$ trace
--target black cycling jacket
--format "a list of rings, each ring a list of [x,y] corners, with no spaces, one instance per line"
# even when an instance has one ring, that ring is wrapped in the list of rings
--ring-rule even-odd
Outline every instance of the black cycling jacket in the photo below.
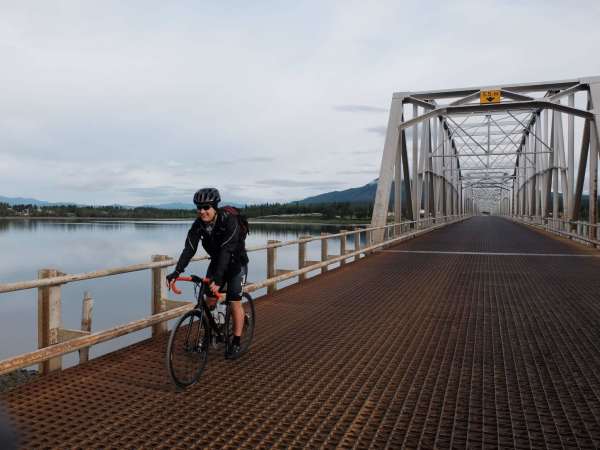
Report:
[[[195,220],[188,233],[183,251],[176,266],[178,272],[183,272],[196,252],[201,239],[204,250],[210,255],[211,259],[208,271],[213,281],[218,285],[222,284],[224,280],[240,272],[242,266],[249,262],[245,248],[245,242],[240,227],[238,218],[219,209],[212,230],[208,231],[209,227],[199,219]]]

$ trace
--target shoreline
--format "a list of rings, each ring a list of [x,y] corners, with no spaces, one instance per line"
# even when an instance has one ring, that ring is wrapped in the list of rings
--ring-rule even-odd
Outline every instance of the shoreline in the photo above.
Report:
[[[113,217],[65,217],[61,216],[51,217],[12,216],[11,216],[2,216],[0,220],[11,221],[9,220],[26,221],[32,220],[51,221],[95,221],[99,222],[108,221],[153,221],[160,222],[169,221],[173,222],[178,221],[192,221],[196,219],[195,217],[185,218],[145,218],[141,217],[137,218]],[[314,221],[306,222],[294,220],[282,220],[258,219],[249,219],[249,224],[297,225],[320,226],[324,225],[335,226],[364,226],[369,224],[369,222],[342,222]]]

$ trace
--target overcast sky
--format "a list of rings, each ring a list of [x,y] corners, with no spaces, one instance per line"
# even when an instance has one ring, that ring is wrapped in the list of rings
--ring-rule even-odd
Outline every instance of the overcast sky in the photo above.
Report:
[[[197,187],[217,186],[228,201],[284,201],[365,184],[377,176],[392,92],[561,79],[600,74],[600,2],[595,1],[382,1],[363,1],[316,2],[82,1],[0,1],[0,195],[97,204],[142,204],[189,200]]]

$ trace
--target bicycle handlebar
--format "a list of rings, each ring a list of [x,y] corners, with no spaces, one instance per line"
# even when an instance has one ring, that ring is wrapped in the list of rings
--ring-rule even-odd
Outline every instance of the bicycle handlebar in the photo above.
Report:
[[[176,287],[176,282],[179,281],[195,282],[194,278],[198,279],[204,284],[208,287],[211,282],[210,278],[201,278],[189,276],[189,277],[186,276],[182,277],[178,277],[174,280],[173,280],[169,286],[170,290],[171,288],[175,294],[179,295],[183,292]],[[219,301],[222,296],[219,292],[211,292]]]

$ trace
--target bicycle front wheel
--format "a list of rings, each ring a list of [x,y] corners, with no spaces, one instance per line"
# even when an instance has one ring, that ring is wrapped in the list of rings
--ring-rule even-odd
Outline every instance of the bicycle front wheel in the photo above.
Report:
[[[240,354],[245,353],[249,348],[253,338],[255,326],[255,310],[252,297],[248,293],[244,293],[242,297],[241,304],[244,311],[244,322],[240,342]],[[233,337],[233,322],[231,314],[231,304],[229,304],[227,310],[225,324],[225,328],[227,335],[227,345],[230,345]]]
[[[208,324],[201,311],[194,309],[183,315],[177,322],[170,335],[168,343],[166,359],[168,371],[171,378],[175,385],[179,387],[184,388],[198,381],[201,374],[207,363],[209,342],[209,332]]]

